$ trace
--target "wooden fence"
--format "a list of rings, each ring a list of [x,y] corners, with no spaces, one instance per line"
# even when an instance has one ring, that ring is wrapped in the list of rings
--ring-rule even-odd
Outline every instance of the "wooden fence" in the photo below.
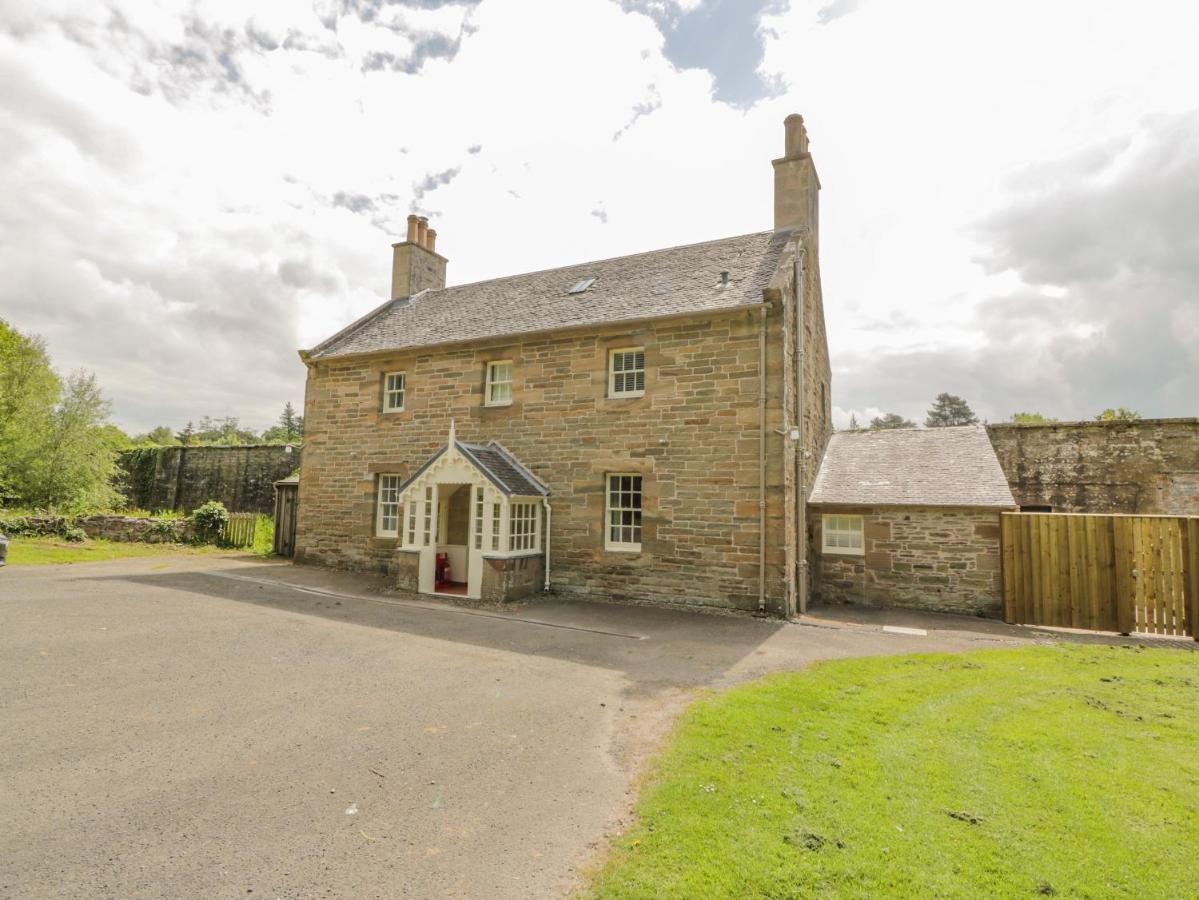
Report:
[[[1016,624],[1031,624],[1128,633],[1136,632],[1199,637],[1199,517],[1024,513],[1002,514],[1002,542],[1005,621]]]
[[[222,532],[221,543],[226,546],[234,548],[243,548],[252,546],[254,542],[258,513],[230,513],[229,519]]]

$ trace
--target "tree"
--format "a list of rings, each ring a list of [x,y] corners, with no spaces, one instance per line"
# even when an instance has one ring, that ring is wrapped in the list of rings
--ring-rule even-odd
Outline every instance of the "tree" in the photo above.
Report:
[[[181,437],[177,437],[169,426],[157,426],[149,431],[134,438],[132,442],[139,446],[175,446],[182,442]]]
[[[860,425],[856,417],[856,413],[851,415],[847,430],[851,432],[861,431]]]
[[[62,507],[83,509],[106,508],[120,501],[120,494],[110,485],[116,472],[116,457],[119,444],[129,439],[105,423],[111,407],[103,395],[94,374],[80,370],[69,376],[64,386],[61,399],[41,423],[35,438],[41,452],[24,458],[20,474],[20,496],[27,504],[53,509]]]
[[[196,431],[192,421],[188,421],[184,429],[176,435],[176,438],[181,445],[188,446],[196,442]]]
[[[1109,408],[1104,410],[1095,416],[1095,421],[1135,421],[1141,419],[1140,414],[1133,410],[1121,406],[1115,409]]]
[[[958,396],[946,393],[940,393],[936,398],[933,405],[926,414],[925,427],[940,427],[970,425],[977,424],[979,420],[973,412],[966,401]]]
[[[263,441],[269,443],[294,443],[303,437],[303,417],[296,415],[294,408],[291,403],[287,402],[278,420],[278,424],[266,430],[261,437]]]
[[[257,443],[261,439],[255,432],[240,428],[238,416],[226,416],[218,420],[206,416],[201,419],[199,427],[196,433],[196,443],[215,445],[237,445]]]
[[[1049,418],[1039,413],[1027,412],[1017,412],[1012,415],[1011,422],[1019,424],[1048,424],[1060,421],[1055,418]]]
[[[897,414],[891,413],[887,413],[880,417],[875,417],[870,420],[870,430],[884,430],[908,428],[915,428],[915,422],[908,420]]]

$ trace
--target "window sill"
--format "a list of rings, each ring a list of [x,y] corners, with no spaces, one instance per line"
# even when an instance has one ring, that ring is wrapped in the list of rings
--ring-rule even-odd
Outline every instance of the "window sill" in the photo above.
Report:
[[[400,407],[398,408],[386,408],[382,410],[382,414],[387,415],[397,414],[405,412],[405,407]]]
[[[641,545],[605,545],[605,551],[611,553],[634,554],[639,554],[643,551]]]
[[[645,391],[636,392],[610,393],[606,398],[607,400],[639,399],[645,396]]]
[[[509,401],[497,402],[484,402],[484,408],[498,408],[511,407],[514,401],[510,400]]]
[[[514,551],[506,553],[501,551],[483,551],[483,559],[508,559],[532,557],[544,555],[542,550],[527,550],[525,551]]]
[[[864,557],[864,550],[858,550],[843,548],[822,548],[821,554],[828,556],[835,556]]]

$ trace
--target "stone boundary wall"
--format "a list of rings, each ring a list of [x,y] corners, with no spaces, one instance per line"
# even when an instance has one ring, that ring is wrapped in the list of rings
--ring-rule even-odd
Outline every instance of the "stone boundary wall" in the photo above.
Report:
[[[918,507],[810,507],[809,512],[814,598],[822,602],[887,608],[892,607],[1000,617],[1002,610],[1000,511],[996,509],[961,509]],[[863,516],[865,555],[821,553],[822,514]]]
[[[1030,424],[1005,423],[986,426],[989,436],[1018,505],[1051,507],[1053,512],[1127,513],[1132,514],[1199,514],[1199,417],[1127,421]]]
[[[231,512],[253,512],[272,515],[274,507],[274,482],[290,476],[300,465],[301,447],[285,445],[253,445],[249,446],[209,446],[140,448],[122,453],[118,460],[122,474],[118,485],[130,507],[154,511],[168,509],[188,513],[209,500],[220,501]]]
[[[62,535],[67,529],[76,528],[80,529],[91,539],[99,538],[116,542],[143,542],[148,543],[189,542],[195,534],[190,519],[149,518],[102,515],[67,517],[45,515],[47,516],[21,516],[6,520],[0,518],[0,533],[12,535],[28,534],[43,535]]]

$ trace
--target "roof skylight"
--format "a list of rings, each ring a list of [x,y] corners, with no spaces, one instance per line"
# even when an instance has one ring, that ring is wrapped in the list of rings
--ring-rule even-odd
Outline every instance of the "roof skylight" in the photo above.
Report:
[[[571,287],[568,292],[570,294],[578,294],[584,292],[597,280],[593,277],[580,280]]]

